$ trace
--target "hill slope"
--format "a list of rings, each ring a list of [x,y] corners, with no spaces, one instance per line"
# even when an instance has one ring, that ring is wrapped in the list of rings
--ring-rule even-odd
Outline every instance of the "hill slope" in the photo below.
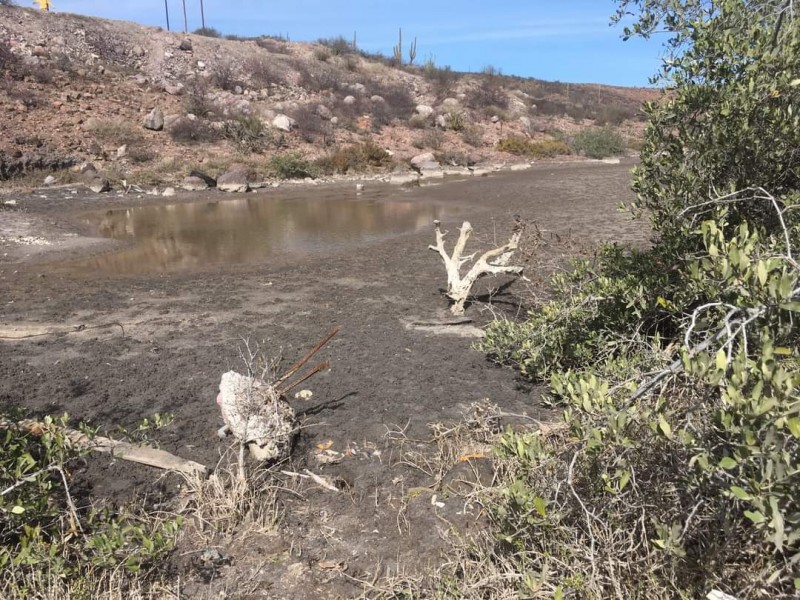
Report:
[[[194,167],[216,175],[235,163],[243,163],[252,177],[313,175],[393,168],[423,151],[433,151],[441,162],[460,164],[520,160],[496,149],[499,140],[509,137],[548,144],[505,147],[534,156],[567,152],[571,137],[588,126],[613,125],[626,139],[636,139],[642,128],[638,109],[641,101],[658,97],[654,90],[554,83],[504,76],[497,73],[461,74],[433,65],[396,67],[385,57],[363,55],[340,39],[321,44],[293,43],[271,38],[236,40],[176,33],[130,23],[0,5],[0,115],[0,180],[35,172],[90,160],[110,178],[145,184],[178,181]],[[155,130],[143,128],[143,119],[155,109],[164,116],[164,128],[154,113]]]

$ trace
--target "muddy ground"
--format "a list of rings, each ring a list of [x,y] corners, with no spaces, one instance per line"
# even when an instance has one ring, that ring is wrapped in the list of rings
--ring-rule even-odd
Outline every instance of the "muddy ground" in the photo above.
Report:
[[[267,264],[201,267],[185,272],[136,276],[80,275],[58,265],[66,256],[114,250],[110,242],[97,240],[74,216],[88,209],[177,200],[74,194],[68,188],[0,199],[17,200],[0,211],[0,412],[21,407],[32,415],[67,413],[111,432],[118,426],[132,428],[143,418],[158,412],[174,414],[174,423],[151,434],[164,450],[214,466],[225,445],[215,436],[221,422],[214,400],[221,372],[243,369],[239,351],[245,338],[292,363],[335,324],[342,328],[322,354],[332,367],[303,385],[314,392],[312,400],[291,399],[304,421],[289,470],[309,469],[339,482],[344,493],[329,492],[312,484],[300,482],[301,497],[290,494],[281,499],[284,515],[275,533],[246,545],[229,537],[214,544],[233,559],[208,584],[183,559],[184,597],[219,597],[218,593],[246,592],[245,597],[356,597],[363,589],[355,579],[372,580],[376,573],[419,572],[441,560],[442,533],[454,526],[471,528],[478,517],[455,499],[431,502],[428,494],[411,503],[407,490],[435,483],[426,474],[400,462],[396,435],[386,433],[400,428],[412,440],[430,438],[429,423],[461,421],[474,403],[487,398],[507,412],[545,420],[552,417],[539,403],[539,389],[520,381],[510,368],[498,368],[472,347],[474,339],[406,328],[409,321],[428,321],[443,317],[448,305],[440,290],[446,281],[438,256],[426,248],[433,241],[432,227],[323,254],[281,258]],[[385,201],[435,202],[449,209],[444,227],[454,231],[462,218],[471,220],[476,232],[474,250],[493,240],[504,241],[516,215],[537,223],[546,236],[569,236],[586,244],[604,241],[641,242],[646,236],[641,223],[616,210],[620,202],[632,198],[628,186],[632,164],[608,165],[599,163],[537,165],[528,170],[416,189],[385,188]],[[162,477],[161,472],[105,458],[89,460],[75,476],[91,488],[91,496],[118,502],[138,494],[153,498],[171,497],[181,482],[177,477]],[[518,315],[536,294],[545,293],[544,280],[574,246],[549,243],[526,266],[532,284],[516,281],[486,301],[468,307],[467,314],[480,327],[498,314]],[[339,464],[319,466],[310,457],[318,443],[349,454]],[[508,280],[484,280],[477,292],[487,300],[487,292]],[[40,335],[12,341],[10,338],[86,327],[82,332]],[[354,184],[342,188],[342,193],[353,193]]]

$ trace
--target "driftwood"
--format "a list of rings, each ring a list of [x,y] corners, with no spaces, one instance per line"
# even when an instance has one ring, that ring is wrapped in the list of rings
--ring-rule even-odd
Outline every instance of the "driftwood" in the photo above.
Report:
[[[16,429],[33,435],[40,436],[49,430],[57,430],[64,434],[74,445],[97,452],[109,454],[117,458],[162,469],[177,471],[189,474],[207,475],[209,471],[207,467],[199,463],[181,458],[166,451],[146,446],[140,446],[130,443],[100,436],[91,437],[80,431],[28,419],[17,421],[13,421],[6,419],[0,419],[0,429]]]
[[[462,278],[460,271],[463,265],[474,259],[475,253],[462,257],[467,242],[473,230],[471,225],[468,221],[464,222],[459,230],[459,237],[450,256],[444,248],[444,238],[447,232],[442,232],[440,221],[435,220],[434,225],[436,240],[436,245],[430,245],[429,249],[438,252],[446,268],[448,284],[446,294],[453,302],[450,313],[461,316],[464,312],[464,304],[470,293],[471,288],[478,279],[486,275],[508,274],[520,275],[524,269],[520,266],[508,266],[514,252],[518,247],[524,228],[518,223],[515,227],[509,242],[502,246],[483,253]]]

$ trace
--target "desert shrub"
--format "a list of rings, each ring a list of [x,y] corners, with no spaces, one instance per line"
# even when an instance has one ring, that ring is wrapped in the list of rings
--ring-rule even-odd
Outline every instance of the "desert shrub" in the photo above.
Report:
[[[478,126],[467,126],[461,132],[464,142],[473,147],[480,147],[483,143],[483,134],[481,130]]]
[[[636,209],[647,209],[655,236],[646,250],[611,247],[554,279],[552,298],[533,307],[524,322],[498,321],[490,327],[482,347],[499,361],[514,364],[530,379],[548,382],[549,401],[563,408],[564,427],[540,433],[506,432],[499,453],[508,460],[506,484],[496,491],[493,514],[505,557],[514,556],[516,573],[543,573],[513,587],[523,596],[540,589],[559,597],[704,597],[714,588],[739,597],[795,597],[800,590],[797,565],[800,560],[800,419],[798,415],[800,268],[793,257],[800,239],[800,163],[795,111],[800,95],[794,76],[800,64],[800,37],[795,16],[778,3],[725,3],[711,12],[704,3],[620,1],[620,18],[634,6],[642,13],[627,33],[644,35],[665,27],[672,35],[662,76],[674,90],[668,99],[646,108],[651,119],[634,181]]]
[[[309,143],[318,141],[325,145],[331,142],[333,130],[330,123],[322,119],[317,112],[315,105],[303,105],[291,112],[291,117],[296,121],[293,130],[298,133],[303,140]]]
[[[443,132],[439,130],[431,130],[424,133],[412,141],[412,145],[417,148],[422,149],[427,148],[435,150],[440,150],[444,142],[445,137]]]
[[[459,74],[453,71],[450,66],[438,67],[431,61],[427,61],[422,70],[423,77],[430,82],[438,100],[448,97],[454,91],[459,78]]]
[[[341,56],[353,53],[357,51],[354,42],[346,39],[342,36],[331,38],[321,38],[316,42],[328,49],[333,56]]]
[[[16,62],[16,58],[7,42],[3,40],[0,40],[0,70],[4,70],[8,69]]]
[[[594,113],[595,125],[600,126],[612,125],[613,126],[619,126],[627,120],[633,119],[637,116],[636,112],[627,107],[617,106],[601,106]]]
[[[316,48],[313,55],[315,59],[321,62],[327,62],[333,56],[327,49],[323,48]]]
[[[205,79],[201,78],[197,78],[190,81],[184,86],[182,94],[184,110],[189,114],[193,114],[199,117],[204,117],[214,112],[215,107],[208,94],[208,85]]]
[[[271,141],[271,135],[259,117],[250,115],[238,115],[224,122],[221,132],[222,137],[234,143],[240,151],[259,153],[263,151]]]
[[[371,112],[373,116],[374,123],[378,126],[386,125],[395,119],[406,119],[413,114],[416,105],[413,96],[406,86],[394,84],[389,84],[373,81],[368,86],[371,93],[379,96],[383,98],[383,102],[377,102],[373,103]]]
[[[536,141],[514,136],[500,139],[497,145],[498,150],[512,154],[534,158],[550,158],[561,155],[567,155],[571,154],[571,148],[564,141],[558,140],[540,140]]]
[[[348,79],[345,73],[333,65],[328,63],[305,63],[302,61],[293,61],[293,67],[297,72],[299,76],[301,86],[313,92],[338,91],[342,85],[347,83]]]
[[[538,98],[533,101],[536,107],[536,113],[539,114],[549,116],[562,116],[568,113],[569,108],[567,104],[563,102],[546,98]]]
[[[270,37],[259,37],[256,41],[256,45],[272,53],[279,54],[289,54],[289,48],[285,39],[278,39]]]
[[[281,68],[274,61],[258,56],[253,56],[245,61],[244,69],[250,80],[254,85],[262,88],[266,88],[273,84],[279,84],[284,82],[284,76]]]
[[[200,143],[210,143],[220,140],[220,131],[211,127],[209,123],[199,118],[191,119],[182,116],[169,126],[168,133],[173,141],[189,144]]]
[[[296,179],[313,178],[317,176],[318,172],[316,167],[309,161],[299,153],[291,152],[292,153],[277,154],[270,159],[269,168],[272,175],[281,179]]]
[[[369,169],[385,169],[393,164],[392,158],[387,151],[370,140],[360,144],[356,144],[339,148],[320,158],[316,161],[316,165],[325,174],[341,174],[365,171]]]
[[[577,152],[591,158],[604,158],[610,156],[623,154],[625,150],[625,144],[623,138],[614,130],[607,128],[589,128],[581,131],[574,137],[573,146]]]
[[[423,129],[427,128],[430,123],[430,118],[419,114],[416,114],[411,116],[408,122],[410,128],[415,129]]]
[[[149,162],[157,156],[153,150],[143,145],[137,145],[128,148],[127,157],[132,163],[139,164]]]
[[[0,566],[4,573],[0,586],[2,596],[50,597],[47,590],[54,579],[74,580],[117,570],[134,573],[155,565],[172,550],[181,521],[179,517],[167,520],[132,514],[125,510],[112,511],[75,503],[70,486],[72,468],[80,464],[87,451],[74,445],[64,430],[68,420],[66,416],[55,419],[49,417],[29,428],[7,427],[0,434],[0,496]],[[93,431],[83,428],[84,435],[93,436]]]
[[[444,115],[446,127],[451,130],[458,132],[463,131],[466,126],[467,118],[466,114],[460,110],[450,110]]]
[[[481,76],[475,85],[468,90],[466,96],[466,103],[468,107],[478,110],[494,107],[504,110],[508,108],[509,104],[508,96],[502,84],[502,79],[499,73],[490,72]]]
[[[214,38],[218,38],[222,37],[222,33],[218,30],[212,27],[201,27],[194,30],[193,34],[206,37]]]
[[[227,91],[233,91],[238,86],[244,86],[238,76],[237,70],[233,62],[225,60],[221,60],[215,64],[211,71],[213,81],[220,89]]]

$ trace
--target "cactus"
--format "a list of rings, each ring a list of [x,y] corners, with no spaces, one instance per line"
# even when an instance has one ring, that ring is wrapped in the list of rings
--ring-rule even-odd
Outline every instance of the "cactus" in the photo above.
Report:
[[[402,65],[403,61],[402,40],[402,28],[400,28],[399,31],[398,43],[393,48],[393,56],[394,60],[398,65]]]
[[[417,55],[417,39],[415,35],[414,40],[409,49],[409,59],[408,64],[412,66]]]

